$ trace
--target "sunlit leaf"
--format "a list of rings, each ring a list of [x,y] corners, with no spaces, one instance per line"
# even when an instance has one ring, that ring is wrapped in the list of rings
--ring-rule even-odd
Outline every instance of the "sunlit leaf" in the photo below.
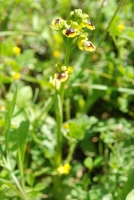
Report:
[[[6,146],[6,150],[8,150],[8,147],[10,135],[10,130],[9,132],[10,128],[11,120],[13,113],[16,101],[17,93],[17,88],[16,90],[13,97],[12,102],[10,103],[8,111],[6,116],[4,130],[5,138]]]
[[[126,200],[134,200],[134,190],[133,190],[127,195]]]

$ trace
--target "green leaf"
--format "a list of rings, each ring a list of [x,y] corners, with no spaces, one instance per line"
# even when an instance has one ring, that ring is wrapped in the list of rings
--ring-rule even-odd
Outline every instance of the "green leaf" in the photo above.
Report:
[[[30,103],[30,99],[31,100],[33,95],[32,90],[30,86],[25,86],[21,88],[20,88],[18,92],[17,99],[17,103],[16,101],[17,105],[19,105],[24,106],[24,107],[28,105]]]
[[[126,200],[134,200],[134,189],[127,195]]]
[[[92,170],[93,166],[93,159],[91,157],[87,157],[84,161],[84,163],[85,167],[86,167],[91,170]]]
[[[108,193],[104,186],[97,185],[99,186],[93,186],[89,191],[88,196],[88,200],[113,200],[113,197],[111,193]]]
[[[17,107],[17,106],[15,107],[14,116],[12,116],[11,123],[11,127],[9,131],[8,149],[10,149],[10,151],[12,154],[12,155],[14,154],[15,156],[18,150],[18,131],[20,131],[20,127],[23,125],[20,123],[27,121],[28,119],[28,118],[27,114],[25,110],[19,108],[19,110]]]
[[[27,182],[29,185],[29,186],[33,187],[35,180],[35,178],[33,174],[31,173],[32,174],[28,174],[26,178]]]
[[[46,187],[47,186],[43,183],[37,183],[33,189],[35,191],[40,191],[45,189]]]
[[[4,36],[17,35],[19,33],[16,31],[2,31],[1,33],[0,31],[0,36]]]
[[[68,135],[71,137],[81,140],[83,139],[86,129],[87,130],[94,124],[97,122],[97,119],[94,117],[93,116],[89,117],[86,115],[82,115],[76,118],[74,118],[68,121],[69,129],[70,131]]]
[[[13,43],[10,39],[6,41],[6,44],[5,42],[1,43],[0,44],[0,51],[1,55],[8,56],[14,55],[13,54]],[[0,34],[1,34],[1,33],[0,32]]]
[[[79,139],[79,140],[83,138],[84,134],[84,131],[77,126],[78,125],[73,122],[69,122],[69,127],[70,133],[69,131],[69,136],[73,138]]]
[[[104,158],[101,156],[97,156],[94,161],[93,165],[95,166],[93,167],[98,167],[102,166],[104,162]]]
[[[24,160],[24,156],[26,147],[26,141],[28,133],[29,127],[29,122],[28,120],[26,121],[22,121],[18,129],[17,130],[17,137],[18,151],[18,156],[20,156],[20,157],[22,164]]]
[[[122,191],[121,197],[124,198],[125,198],[130,191],[134,188],[134,170],[131,170],[133,171],[129,174],[127,182],[124,184]]]
[[[97,150],[95,144],[90,140],[92,139],[90,139],[86,137],[87,138],[85,138],[81,141],[80,145],[83,151],[86,156],[95,156],[97,154]]]
[[[13,80],[12,79],[11,77],[6,75],[2,73],[0,75],[0,83],[9,83]]]
[[[97,90],[105,90],[103,91],[108,90],[117,91],[122,93],[133,94],[134,94],[134,89],[129,88],[117,87],[119,88],[110,87],[106,85],[102,85],[98,84],[99,85],[95,84],[92,84],[94,85],[90,85],[89,87]]]
[[[11,120],[13,113],[16,101],[17,93],[17,88],[14,94],[14,96],[8,110],[6,117],[4,129],[5,141],[6,145],[6,149],[8,152],[8,148],[10,147],[8,147],[10,135],[10,130],[9,132],[10,128]]]
[[[18,195],[20,195],[18,191],[14,185],[13,185],[11,181],[1,178],[0,177],[0,182],[1,182],[6,185],[10,187],[9,188],[13,189]],[[0,194],[1,196],[1,191]],[[1,197],[1,199],[2,199],[2,198]]]

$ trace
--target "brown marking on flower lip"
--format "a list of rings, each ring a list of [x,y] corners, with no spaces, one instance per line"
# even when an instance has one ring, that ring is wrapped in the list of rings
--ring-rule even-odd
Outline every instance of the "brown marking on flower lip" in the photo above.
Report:
[[[57,79],[59,80],[66,77],[66,74],[64,72],[60,72],[59,74],[58,72]]]
[[[95,29],[95,27],[92,22],[91,22],[88,20],[86,20],[87,24],[91,27],[93,28],[91,29]]]
[[[94,27],[93,23],[87,20],[88,25],[89,25]]]
[[[55,24],[59,24],[60,19],[59,18],[55,19],[55,23],[54,21]]]
[[[94,46],[88,41],[86,41],[85,44],[87,47],[92,47],[94,50]]]
[[[67,29],[65,33],[67,36],[76,32],[75,31],[73,28],[68,28],[70,29]]]

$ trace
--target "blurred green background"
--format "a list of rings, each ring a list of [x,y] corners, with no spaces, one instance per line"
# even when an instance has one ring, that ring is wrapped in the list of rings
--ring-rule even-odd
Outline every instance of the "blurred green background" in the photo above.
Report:
[[[5,124],[5,117],[17,86],[19,87],[16,104],[15,112],[12,118],[11,125],[11,131],[17,128],[22,121],[28,119],[30,122],[30,126],[27,144],[25,162],[25,170],[27,187],[32,187],[31,199],[68,200],[125,200],[126,196],[134,186],[134,87],[134,16],[133,18],[134,6],[133,1],[104,0],[51,0],[0,0],[0,143],[4,147],[4,138],[3,131]],[[97,48],[94,53],[89,53],[79,50],[77,47],[73,49],[70,60],[70,65],[74,67],[74,71],[67,83],[65,90],[64,113],[64,122],[66,123],[71,119],[83,133],[83,138],[77,138],[77,145],[71,162],[72,168],[70,174],[61,178],[61,190],[58,191],[52,190],[53,182],[53,173],[52,166],[55,147],[55,131],[56,127],[54,107],[54,90],[50,83],[50,76],[53,76],[56,71],[55,63],[64,62],[65,52],[65,47],[61,35],[50,27],[52,21],[57,17],[68,19],[70,11],[79,8],[89,15],[91,21],[97,28],[89,33],[90,39]],[[1,190],[0,191],[4,199],[11,199],[9,194],[13,194],[13,200],[18,200],[17,196],[7,187],[5,195],[5,185],[0,183]],[[63,150],[63,158],[66,157],[68,149],[68,141],[64,137]],[[1,168],[1,178],[10,179],[8,174],[5,170]],[[16,170],[16,161],[14,155],[12,155],[14,170]],[[15,151],[12,145],[11,151]],[[43,184],[38,187],[39,182]]]

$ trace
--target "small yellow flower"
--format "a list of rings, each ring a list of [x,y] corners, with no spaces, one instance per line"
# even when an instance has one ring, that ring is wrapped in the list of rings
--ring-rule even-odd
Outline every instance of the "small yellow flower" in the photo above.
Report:
[[[15,55],[19,55],[21,53],[21,49],[19,47],[15,46],[13,47],[13,51]]]
[[[80,32],[81,31],[81,27],[78,23],[71,20],[70,19],[71,28],[73,28],[78,34],[78,30]]]
[[[64,82],[67,81],[70,76],[72,73],[74,68],[72,66],[68,66],[62,65],[62,63],[58,64],[56,66],[58,72],[54,74],[54,77],[51,76],[50,79],[50,84],[55,87],[57,86],[55,85],[62,83],[60,82]]]
[[[95,51],[96,47],[89,41],[85,41],[84,44],[84,48],[86,51],[90,51],[91,52]]]
[[[0,108],[1,111],[6,111],[6,107],[3,105],[1,105]]]
[[[77,44],[78,44],[79,49],[88,51],[92,52],[95,51],[96,47],[90,42],[92,41],[84,40],[80,40],[80,42],[79,40]]]
[[[69,129],[69,125],[66,123],[65,125],[64,123],[64,127],[63,125],[64,129]]]
[[[12,75],[13,79],[17,80],[20,79],[20,73],[16,72],[13,72]]]
[[[63,26],[65,26],[66,21],[60,18],[55,18],[57,19],[53,20],[51,28],[56,29],[54,30],[59,30],[63,28]]]
[[[90,16],[84,13],[83,14],[81,9],[75,9],[75,10],[70,12],[70,16],[74,18],[74,19],[78,19],[76,18],[81,19],[85,19]]]
[[[56,75],[56,79],[57,79],[61,82],[65,82],[69,77],[67,71],[63,72],[61,72],[57,74]]]
[[[69,163],[67,163],[57,168],[57,171],[61,174],[69,174],[71,167]]]
[[[67,68],[67,71],[70,76],[73,72],[74,68],[75,67],[70,66]]]
[[[122,32],[125,28],[124,24],[119,24],[117,28],[118,28],[118,30]]]
[[[60,56],[60,52],[58,50],[54,50],[53,53],[53,54],[55,58],[59,58]]]
[[[92,22],[91,22],[87,20],[84,22],[86,23],[86,27],[90,29],[90,30],[94,30],[95,28],[95,27]]]
[[[60,84],[60,82],[64,82],[67,81],[68,77],[69,78],[68,72],[66,70],[65,72],[61,72],[57,73],[54,74],[54,79],[51,75],[50,80],[50,84],[54,87],[56,87],[56,84]]]
[[[71,28],[67,28],[69,29],[64,29],[63,32],[64,35],[68,37],[75,37],[77,35],[75,29]]]

